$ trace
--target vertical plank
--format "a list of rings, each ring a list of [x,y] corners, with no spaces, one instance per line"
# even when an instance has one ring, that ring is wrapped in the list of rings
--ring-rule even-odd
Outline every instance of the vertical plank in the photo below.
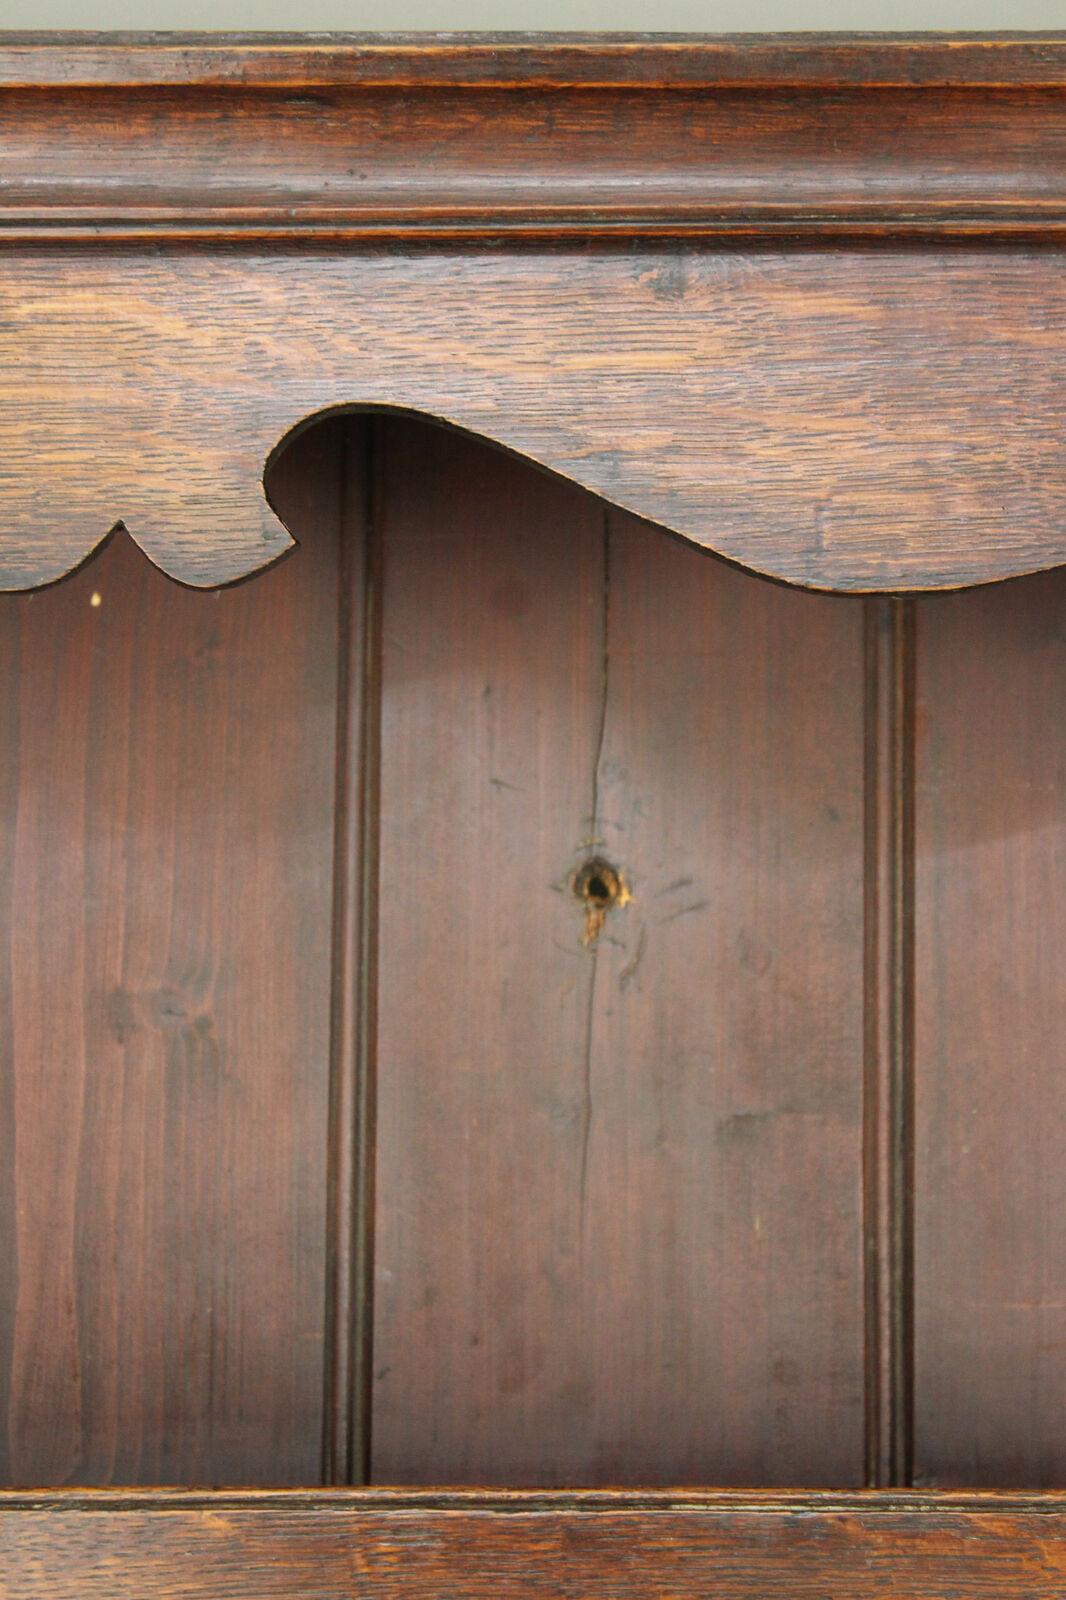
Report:
[[[384,603],[376,1295],[373,1476],[378,1481],[856,1483],[863,1479],[863,648],[861,606],[761,583],[476,444],[400,423],[389,424],[384,461]],[[570,875],[592,855],[617,868],[631,893],[592,941]]]
[[[276,474],[276,494],[310,531],[297,554],[254,582],[212,593],[179,590],[120,536],[79,575],[47,592],[0,600],[0,773],[2,942],[5,1208],[0,1369],[9,1373],[1,1477],[13,1483],[314,1482],[320,1472],[329,1038],[330,934],[336,674],[337,454],[322,437]]]
[[[1066,1015],[1066,745],[1066,572],[1056,572],[993,589],[918,601],[919,725],[917,813],[916,1218],[916,1477],[923,1484],[1058,1486],[1066,1483],[1066,1106],[1061,1087],[1063,1020]]]
[[[581,1068],[588,1024],[591,967],[578,939],[583,923],[566,881],[592,831],[594,755],[602,713],[603,513],[598,503],[475,442],[416,425],[390,424],[381,430],[379,499],[384,573],[378,1053],[378,1137],[372,1478],[377,1482],[580,1480],[588,1450],[589,1374],[574,1319],[582,1317],[576,1199],[583,1107]]]

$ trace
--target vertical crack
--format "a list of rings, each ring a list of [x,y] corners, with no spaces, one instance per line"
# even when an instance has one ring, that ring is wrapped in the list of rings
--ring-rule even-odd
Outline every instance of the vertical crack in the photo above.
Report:
[[[600,771],[605,743],[608,706],[610,659],[610,527],[609,514],[605,507],[603,515],[603,557],[601,678],[599,717],[592,767],[589,845],[594,848],[603,842],[599,837]],[[588,1174],[594,1107],[592,1080],[592,1057],[599,954],[599,939],[595,938],[587,942],[592,968],[589,977],[584,1036],[583,1069],[583,1113],[579,1181],[579,1226],[583,1236],[586,1210]]]
[[[891,597],[866,601],[865,810],[864,1056],[864,1234],[866,1321],[866,1481],[870,1487],[907,1486],[913,1475],[913,1205],[914,812],[915,626],[913,600]]]

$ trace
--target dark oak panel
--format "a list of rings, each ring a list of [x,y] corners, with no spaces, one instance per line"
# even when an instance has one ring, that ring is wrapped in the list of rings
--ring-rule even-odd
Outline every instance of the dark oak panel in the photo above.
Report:
[[[161,1495],[130,1503],[80,1495],[73,1504],[38,1496],[32,1509],[0,1498],[0,1542],[5,1600],[141,1600],[147,1593],[165,1600],[389,1600],[496,1600],[503,1595],[556,1600],[827,1600],[1060,1600],[1066,1581],[1066,1510],[1061,1497],[886,1495],[858,1496],[596,1495],[387,1495],[370,1493],[244,1497]]]
[[[0,1474],[6,1482],[315,1482],[320,1474],[333,815],[339,454],[321,434],[295,454],[275,488],[308,536],[298,555],[256,583],[208,595],[184,590],[163,578],[123,536],[73,579],[38,595],[0,599],[0,1062],[2,1066],[0,1302]]]
[[[1064,1130],[1053,1090],[1065,996],[1054,936],[1066,896],[1063,577],[919,602],[916,636],[863,630],[858,604],[763,584],[478,442],[405,419],[311,430],[276,467],[272,491],[301,536],[301,551],[254,583],[206,596],[167,584],[123,537],[66,584],[0,605],[0,920],[6,932],[0,978],[0,1386],[6,1481],[317,1481],[322,1437],[353,1423],[325,1470],[370,1470],[376,1481],[851,1483],[863,1473],[863,870],[867,892],[866,1027],[878,1095],[913,1058],[915,1074],[915,1469],[920,1483],[1062,1483]],[[362,575],[369,433],[378,436],[372,569],[382,585],[380,929],[369,936],[359,868],[364,740]],[[913,992],[892,1022],[896,889],[893,793],[913,780],[908,757],[893,755],[894,674],[915,646],[918,682],[916,940]],[[367,997],[380,1006],[376,1307],[362,1300],[359,1152],[345,1142],[375,1042],[359,1036]],[[890,1283],[887,1101],[866,1133],[866,1241],[881,1252],[882,1281],[865,1310],[907,1340],[909,1283]],[[593,854],[619,869],[628,895],[590,945],[570,874]],[[336,694],[346,684],[347,867],[334,872]],[[891,1428],[891,1351],[871,1348],[885,1394],[865,1397]],[[334,988],[333,1133],[329,1134],[331,977],[351,987],[340,1032]],[[374,1373],[357,1329],[348,1367],[345,1328],[374,1313]],[[335,890],[353,897],[350,955],[340,951]]]
[[[1053,574],[986,592],[918,602],[918,686],[916,1006],[916,1470],[920,1482],[1040,1486],[1066,1483],[1066,1108],[1061,1085],[1066,994],[1066,726],[1066,577]]]
[[[377,1248],[373,1474],[381,1482],[859,1482],[863,1473],[862,1098],[862,615],[859,606],[759,583],[484,447],[420,427],[389,425],[379,469],[384,608]],[[612,909],[593,943],[570,875],[595,856],[617,868],[632,899]]]
[[[0,1493],[0,1594],[88,1597],[558,1596],[560,1600],[1060,1600],[1066,1589],[1066,1502],[1056,1495],[551,1493],[564,1483],[1066,1485],[1066,1118],[1061,1093],[1066,885],[1066,567],[1066,354],[1066,36],[982,39],[114,38],[0,38],[0,585],[45,593],[0,598],[0,1483],[538,1483],[540,1492]],[[1043,573],[999,592],[913,601],[905,594]],[[757,578],[871,596],[863,606]]]
[[[861,613],[853,605],[760,584],[485,446],[416,422],[378,421],[374,568],[382,562],[380,930],[359,867],[369,795],[358,767],[376,739],[361,594],[368,429],[338,422],[306,435],[277,467],[271,489],[301,532],[301,550],[256,583],[204,596],[167,584],[123,537],[67,584],[6,603],[4,896],[8,1134],[3,1220],[11,1265],[3,1298],[9,1481],[309,1481],[345,1473],[367,1456],[377,1480],[857,1482],[862,1476],[861,1045]],[[377,1001],[381,1105],[376,1214],[351,1137],[375,1047],[360,1009]],[[631,894],[592,943],[569,876],[593,854],[611,857]],[[365,1247],[376,1233],[378,1297],[371,1414],[364,1406]],[[333,780],[338,686],[346,747]]]

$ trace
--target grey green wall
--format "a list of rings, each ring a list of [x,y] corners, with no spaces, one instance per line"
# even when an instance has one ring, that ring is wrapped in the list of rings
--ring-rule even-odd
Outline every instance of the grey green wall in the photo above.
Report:
[[[792,30],[1066,30],[1066,0],[858,0],[0,0],[0,27],[9,29],[458,30],[593,30],[722,32]]]

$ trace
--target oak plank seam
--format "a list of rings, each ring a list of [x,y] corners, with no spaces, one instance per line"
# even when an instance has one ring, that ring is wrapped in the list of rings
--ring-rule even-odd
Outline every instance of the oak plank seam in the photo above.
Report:
[[[1062,1517],[1066,1512],[1066,1490],[978,1490],[910,1488],[838,1490],[718,1489],[528,1489],[367,1486],[328,1486],[321,1488],[204,1489],[200,1488],[57,1488],[40,1490],[0,1489],[0,1513],[102,1513],[263,1511],[268,1513],[335,1512],[411,1515],[548,1516],[560,1513],[596,1516],[605,1513],[672,1515],[689,1513],[791,1518],[817,1514],[871,1518],[964,1516],[977,1518],[1012,1516]]]
[[[866,793],[864,986],[866,998],[864,1097],[864,1234],[866,1318],[866,1481],[870,1487],[905,1487],[913,1476],[913,1255],[914,781],[914,612],[910,598],[888,597],[865,602],[865,787]]]
[[[374,425],[370,420],[354,442],[349,433],[342,445],[344,467],[341,491],[341,578],[338,597],[340,638],[338,726],[331,1135],[330,1293],[327,1322],[329,1341],[323,1475],[329,1484],[367,1483],[370,1473],[370,1408],[373,1260],[373,1210],[377,861],[380,719],[380,563],[375,511]]]

